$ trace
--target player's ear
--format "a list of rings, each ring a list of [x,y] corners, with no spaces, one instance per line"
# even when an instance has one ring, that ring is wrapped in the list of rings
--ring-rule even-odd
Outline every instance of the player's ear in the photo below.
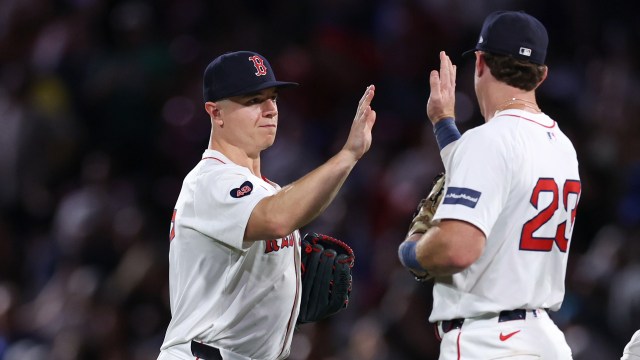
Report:
[[[205,109],[208,114],[209,114],[212,124],[217,124],[218,126],[222,126],[223,122],[221,115],[221,110],[219,106],[219,103],[215,102],[206,102],[205,105]]]
[[[476,58],[475,63],[475,70],[477,78],[482,76],[487,65],[485,60],[484,55],[481,51],[476,51],[475,54]]]
[[[544,69],[544,70],[539,84],[538,85],[542,83],[543,82],[544,82],[548,75],[548,68],[545,64]]]
[[[542,65],[543,69],[542,74],[540,78],[540,80],[537,84],[534,89],[535,90],[544,82],[548,75],[548,68],[546,65]]]

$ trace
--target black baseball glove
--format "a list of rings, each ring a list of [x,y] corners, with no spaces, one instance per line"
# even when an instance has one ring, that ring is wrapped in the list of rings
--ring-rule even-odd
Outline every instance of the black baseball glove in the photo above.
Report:
[[[310,233],[305,235],[302,241],[302,255],[301,259],[302,275],[302,290],[300,311],[297,322],[300,324],[318,321],[334,314],[347,307],[352,285],[351,271],[355,258],[352,249],[345,243],[329,236],[315,233]]]

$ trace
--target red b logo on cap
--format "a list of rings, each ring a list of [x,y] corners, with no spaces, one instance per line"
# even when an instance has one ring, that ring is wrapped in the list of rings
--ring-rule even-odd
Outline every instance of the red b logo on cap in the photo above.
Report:
[[[256,76],[260,76],[268,74],[267,73],[267,69],[265,65],[264,64],[263,59],[256,55],[250,57],[249,58],[253,63],[257,71],[255,74]]]

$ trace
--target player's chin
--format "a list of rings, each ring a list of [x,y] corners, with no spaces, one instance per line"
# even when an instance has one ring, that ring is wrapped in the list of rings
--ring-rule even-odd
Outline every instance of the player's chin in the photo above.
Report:
[[[274,144],[275,140],[275,133],[274,131],[273,135],[270,135],[263,138],[261,142],[261,147],[263,150],[268,148],[272,146]]]

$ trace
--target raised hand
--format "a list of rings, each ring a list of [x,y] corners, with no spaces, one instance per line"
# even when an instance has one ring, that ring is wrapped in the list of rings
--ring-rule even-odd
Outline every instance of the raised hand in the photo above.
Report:
[[[359,102],[358,106],[347,141],[343,149],[351,152],[356,160],[360,159],[369,149],[372,141],[372,129],[376,119],[376,112],[372,109],[370,105],[375,93],[375,86],[373,85],[368,86]]]
[[[456,66],[453,65],[448,55],[444,51],[440,51],[440,71],[434,70],[431,71],[429,80],[430,84],[430,95],[427,104],[427,114],[433,125],[440,120],[447,117],[455,117],[455,97],[456,75]]]

